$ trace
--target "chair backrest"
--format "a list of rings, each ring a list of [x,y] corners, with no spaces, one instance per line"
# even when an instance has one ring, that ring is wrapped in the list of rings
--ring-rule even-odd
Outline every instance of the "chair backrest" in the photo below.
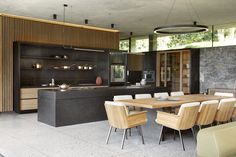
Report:
[[[234,110],[234,106],[236,102],[236,98],[228,98],[224,99],[221,99],[219,104],[217,113],[216,114],[215,120],[218,122],[226,122],[230,120],[232,116]]]
[[[178,91],[176,92],[171,92],[171,96],[183,96],[184,94],[184,92],[182,91]]]
[[[152,98],[151,94],[135,94],[135,99],[139,99]]]
[[[154,93],[154,97],[157,98],[166,98],[170,95],[166,92],[161,92],[163,93]]]
[[[182,104],[179,111],[178,116],[180,116],[179,124],[178,125],[180,130],[184,130],[192,128],[195,124],[197,118],[198,112],[200,106],[200,102],[194,102],[190,103]]]
[[[114,127],[116,128],[123,129],[127,128],[128,124],[127,117],[126,107],[123,103],[119,102],[107,101],[105,101],[105,108],[107,115],[109,124]]]
[[[217,96],[231,97],[234,97],[234,94],[233,93],[219,92],[215,92],[214,95]]]
[[[196,125],[208,125],[213,123],[217,112],[217,109],[219,105],[219,101],[217,100],[212,100],[208,101],[205,101],[201,103],[199,110],[198,116],[196,121]]]
[[[124,100],[132,100],[133,99],[132,95],[117,95],[113,97],[114,102],[115,101]]]

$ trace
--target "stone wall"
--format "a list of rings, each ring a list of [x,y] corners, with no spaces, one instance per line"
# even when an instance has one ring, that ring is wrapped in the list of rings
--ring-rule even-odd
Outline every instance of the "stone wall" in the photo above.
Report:
[[[201,92],[205,92],[208,88],[228,88],[232,89],[236,88],[236,46],[228,46],[226,47],[205,48],[204,48],[200,50],[200,90]]]

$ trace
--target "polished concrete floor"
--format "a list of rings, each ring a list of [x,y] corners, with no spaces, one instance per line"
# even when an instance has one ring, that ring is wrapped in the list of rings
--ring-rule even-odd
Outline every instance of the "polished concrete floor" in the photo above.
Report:
[[[109,126],[107,121],[102,121],[90,123],[55,128],[42,123],[38,122],[36,113],[30,114],[2,113],[0,115],[0,153],[6,157],[91,157],[89,156],[98,157],[171,157],[192,157],[196,156],[196,145],[189,132],[184,133],[183,136],[186,148],[186,151],[183,151],[178,137],[174,142],[172,135],[173,134],[167,133],[165,141],[158,145],[158,138],[161,127],[153,123],[150,125],[143,126],[143,130],[145,141],[145,145],[141,144],[141,139],[136,129],[132,129],[132,137],[129,136],[127,141],[125,141],[124,150],[120,149],[122,135],[122,131],[112,132],[110,140],[108,145],[105,145],[105,141]]]

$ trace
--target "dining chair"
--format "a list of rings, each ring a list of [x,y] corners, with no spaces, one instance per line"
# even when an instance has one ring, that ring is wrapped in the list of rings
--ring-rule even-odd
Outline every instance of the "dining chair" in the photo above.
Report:
[[[236,118],[236,103],[234,106],[234,110],[232,116],[231,121],[234,121]]]
[[[234,94],[233,93],[219,92],[215,92],[214,95],[217,96],[231,97],[234,97]]]
[[[217,100],[208,100],[210,101],[205,101],[201,103],[198,113],[197,119],[195,125],[197,125],[199,128],[200,130],[202,126],[204,126],[209,125],[213,123],[217,112],[218,104],[219,106],[219,101]]]
[[[132,100],[133,99],[132,95],[116,95],[113,97],[113,101],[126,100]],[[128,107],[128,111],[130,111],[134,110],[134,107]]]
[[[135,94],[135,99],[139,99],[152,98],[151,94]]]
[[[133,99],[132,95],[115,95],[113,98],[114,101],[125,100],[132,100]]]
[[[113,101],[126,100],[132,100],[133,99],[132,95],[116,95],[113,97]],[[135,111],[135,107],[133,107],[129,106],[131,107],[126,107],[126,112],[129,113],[134,112]],[[131,137],[131,129],[129,129],[129,133]],[[116,133],[117,129],[116,127],[114,131],[115,131]]]
[[[234,106],[236,102],[236,98],[227,98],[225,99],[221,99],[219,104],[215,118],[215,120],[217,123],[218,124],[226,122],[229,122],[231,119],[233,114],[234,108]]]
[[[162,92],[160,93],[154,93],[154,98],[165,98],[169,97],[169,94],[166,92]]]
[[[130,127],[131,128],[137,127],[137,128],[142,140],[143,145],[144,143],[144,139],[141,126],[147,123],[147,113],[146,111],[142,111],[130,114],[127,114],[125,105],[123,104],[125,103],[109,101],[105,101],[105,108],[108,119],[109,124],[110,126],[108,134],[106,139],[106,143],[107,145],[111,134],[112,128],[124,129],[123,130],[123,136],[121,145],[121,149],[123,149],[124,145],[125,137],[127,137],[127,131]]]
[[[184,94],[184,92],[182,91],[178,91],[176,92],[171,92],[171,96],[183,96]]]
[[[171,92],[171,94],[169,95],[174,96],[183,96],[184,94],[184,92],[182,91],[178,91],[176,92]],[[171,112],[174,112],[176,115],[178,113],[180,108],[178,107],[174,107],[176,108],[173,108]]]
[[[168,97],[169,97],[169,96],[168,92],[162,92],[160,93],[154,93],[154,98],[164,98],[164,99]],[[166,108],[162,108],[162,111],[170,113],[175,113],[175,109],[178,107],[173,108],[171,107],[164,107]]]
[[[181,132],[182,130],[186,130],[191,129],[194,139],[195,141],[195,134],[193,128],[193,127],[195,124],[198,113],[199,108],[200,104],[199,102],[194,102],[190,103],[182,104],[179,111],[178,115],[168,113],[160,111],[158,111],[156,121],[155,119],[156,123],[157,123],[161,125],[161,130],[159,138],[159,145],[161,141],[163,136],[163,131],[164,127],[166,127],[175,130],[179,132],[180,140],[183,149],[185,152],[185,148]]]
[[[151,94],[135,94],[135,99],[143,99],[152,98]],[[135,110],[140,110],[138,111],[142,110],[141,107],[135,107]]]

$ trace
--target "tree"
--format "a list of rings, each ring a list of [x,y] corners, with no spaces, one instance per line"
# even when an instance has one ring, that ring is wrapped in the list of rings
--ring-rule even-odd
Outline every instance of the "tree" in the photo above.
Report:
[[[170,36],[171,40],[170,41],[167,45],[169,47],[174,47],[179,45],[183,45],[190,44],[195,42],[199,42],[210,41],[212,40],[212,34],[209,30],[209,32],[198,33],[184,34]],[[215,30],[213,38],[214,38],[215,41],[219,40],[217,39],[218,37],[217,38],[217,33]]]

